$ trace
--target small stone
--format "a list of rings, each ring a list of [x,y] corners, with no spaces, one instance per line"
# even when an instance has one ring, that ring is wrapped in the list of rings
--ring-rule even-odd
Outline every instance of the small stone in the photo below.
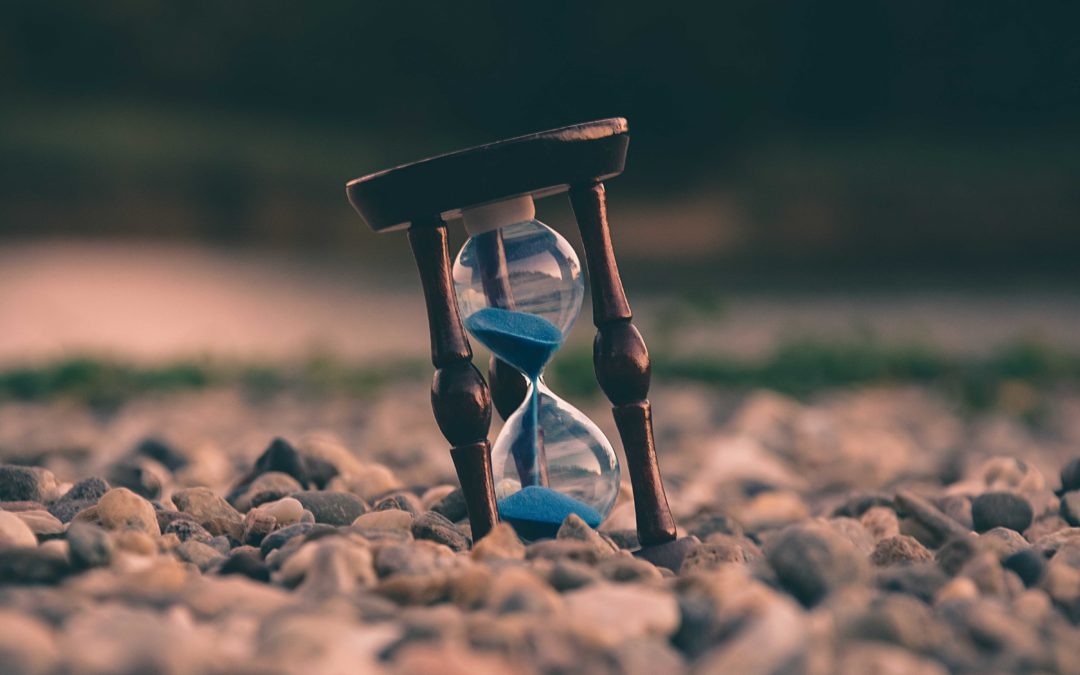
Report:
[[[597,571],[607,580],[617,583],[646,583],[660,580],[662,576],[658,568],[646,561],[625,554],[609,557],[600,561],[596,567]]]
[[[736,536],[740,536],[744,533],[741,524],[730,515],[725,513],[710,513],[695,520],[687,526],[687,531],[702,540],[714,533]]]
[[[433,541],[447,546],[456,551],[465,551],[470,547],[471,541],[451,522],[443,516],[433,512],[426,512],[415,519],[412,525],[412,533],[415,538]]]
[[[502,560],[520,560],[525,558],[525,547],[521,542],[513,528],[508,523],[499,523],[483,538],[474,544],[471,553],[473,559],[479,561]]]
[[[1080,542],[1080,527],[1073,528],[1064,528],[1045,535],[1035,540],[1033,545],[1037,552],[1047,558],[1054,556],[1061,547],[1074,542]]]
[[[934,557],[922,544],[912,537],[905,535],[898,535],[881,540],[877,543],[870,557],[871,563],[878,567],[900,564],[931,561]]]
[[[170,472],[175,472],[188,464],[188,458],[174,447],[161,439],[152,437],[147,437],[138,443],[134,449],[133,454],[151,459],[163,466]]]
[[[1060,499],[1060,511],[1062,518],[1072,526],[1080,526],[1080,490],[1073,490],[1062,495]]]
[[[981,548],[991,551],[1001,560],[1018,551],[1029,547],[1027,540],[1017,532],[1008,528],[996,527],[978,536]]]
[[[966,601],[975,599],[979,597],[979,591],[977,586],[973,580],[967,577],[958,576],[952,579],[943,586],[936,595],[933,602],[935,606],[954,601]]]
[[[105,528],[112,530],[135,529],[156,536],[161,534],[154,508],[150,503],[127,488],[119,487],[110,490],[102,496],[97,505],[83,512],[94,511],[90,515]]]
[[[1080,458],[1075,458],[1064,465],[1060,474],[1063,492],[1077,491],[1080,490]]]
[[[347,526],[369,510],[364,501],[355,495],[347,492],[335,492],[303,491],[291,495],[302,504],[304,508],[312,512],[317,523],[323,523],[335,526]]]
[[[71,572],[71,567],[65,557],[44,546],[32,548],[19,547],[0,549],[0,585],[8,584],[49,585],[58,583]]]
[[[832,517],[840,517],[861,518],[868,511],[872,509],[883,509],[893,511],[894,502],[893,497],[883,492],[856,492],[850,496],[841,504],[833,510]]]
[[[56,672],[60,656],[53,633],[49,626],[36,618],[10,609],[0,609],[0,662],[3,666],[4,672],[13,675],[45,675]]]
[[[531,560],[541,559],[555,562],[563,560],[569,560],[592,565],[599,561],[600,557],[596,547],[586,542],[571,540],[543,540],[529,544],[526,548],[526,559]]]
[[[27,511],[18,512],[18,517],[26,523],[38,538],[43,540],[50,538],[54,538],[64,532],[64,525],[54,516],[47,511],[43,510],[29,510]]]
[[[244,515],[243,528],[243,536],[242,540],[243,544],[251,546],[259,546],[264,538],[268,535],[277,527],[278,523],[275,517],[269,513],[261,509],[253,509]]]
[[[612,647],[625,641],[647,637],[669,638],[679,626],[680,611],[674,594],[636,585],[614,584],[592,584],[581,589],[565,593],[562,597],[565,601],[567,620],[578,630],[601,643]]]
[[[1006,557],[1002,562],[1003,567],[1016,573],[1027,588],[1035,586],[1042,578],[1045,571],[1045,559],[1030,547],[1018,551]]]
[[[108,566],[112,560],[114,547],[113,543],[106,531],[90,523],[80,522],[74,522],[68,529],[66,533],[72,565],[78,569],[85,569]]]
[[[760,550],[751,542],[743,538],[714,533],[707,542],[694,544],[684,560],[678,573],[683,574],[716,570],[727,564],[744,564],[761,559],[762,555]]]
[[[467,512],[463,491],[459,488],[455,488],[431,507],[431,510],[442,515],[452,522],[457,522],[467,518]]]
[[[532,571],[521,567],[508,567],[495,576],[486,596],[484,605],[499,615],[522,614],[533,614],[540,615],[551,614],[561,608],[562,600],[544,580]]]
[[[376,529],[394,529],[410,531],[414,520],[413,515],[405,511],[394,509],[378,510],[361,515],[352,523],[354,527]]]
[[[938,500],[938,507],[948,516],[966,528],[973,529],[972,511],[971,500],[967,496],[961,495],[949,495]]]
[[[420,495],[420,500],[421,510],[433,510],[433,507],[440,503],[450,494],[459,489],[453,485],[447,484],[434,486],[423,491]]]
[[[320,600],[352,594],[358,587],[374,585],[376,581],[371,552],[368,548],[359,546],[340,537],[328,537],[305,545],[314,547],[311,562],[297,591],[301,597],[311,600]]]
[[[306,535],[312,532],[320,529],[324,531],[333,531],[332,526],[318,525],[311,523],[299,523],[277,530],[264,538],[260,545],[260,551],[265,558],[272,551],[282,547],[291,539],[294,537]]]
[[[171,499],[177,509],[193,518],[209,532],[214,535],[228,535],[239,541],[242,537],[242,525],[243,517],[224,499],[206,487],[194,487],[175,492]]]
[[[17,514],[5,511],[0,511],[0,548],[13,547],[36,547],[38,543],[33,531]]]
[[[245,512],[257,506],[286,497],[296,492],[304,490],[302,484],[290,475],[282,472],[271,471],[261,474],[244,487],[230,494],[228,501],[240,512]]]
[[[1033,518],[1033,512],[1030,503],[1020,495],[1010,492],[987,492],[976,497],[972,502],[972,517],[975,531],[982,533],[995,527],[1004,527],[1021,532],[1031,525]]]
[[[208,545],[213,536],[207,530],[188,516],[183,517],[173,519],[161,529],[164,534],[175,534],[181,542],[191,540],[199,541]]]
[[[559,593],[583,587],[601,580],[601,576],[595,567],[567,559],[555,562],[547,576],[548,583]]]
[[[903,593],[917,598],[925,603],[929,603],[941,587],[947,582],[947,577],[938,565],[923,563],[915,563],[910,565],[881,568],[876,572],[876,586],[884,591],[892,593]]]
[[[164,480],[167,476],[167,470],[152,460],[142,457],[135,456],[123,458],[112,464],[106,469],[105,476],[109,483],[115,487],[127,488],[136,494],[147,499],[154,500],[160,497]]]
[[[308,484],[308,478],[303,459],[299,451],[284,439],[279,437],[273,439],[271,443],[255,462],[253,479],[259,475],[271,472],[277,472],[287,474],[296,480],[301,486],[306,488]]]
[[[241,575],[256,581],[266,583],[270,582],[270,572],[260,556],[258,549],[251,547],[244,547],[233,550],[227,559],[218,570],[218,574],[223,576],[230,575]]]
[[[1015,491],[1025,494],[1031,494],[1045,489],[1045,478],[1039,470],[1029,463],[1017,458],[1004,456],[989,458],[980,469],[981,478],[988,491]]]
[[[809,517],[809,510],[805,503],[797,493],[788,491],[767,491],[756,495],[740,508],[737,514],[738,519],[748,532],[756,533],[771,529],[777,529],[804,520]]]
[[[157,545],[155,539],[143,532],[129,529],[126,529],[113,533],[113,539],[117,549],[138,555],[147,556],[154,556],[157,552]]]
[[[896,494],[896,501],[897,507],[925,528],[928,532],[941,541],[945,541],[951,537],[967,534],[970,530],[946,515],[925,499],[909,491],[901,491]]]
[[[827,520],[828,525],[841,536],[847,540],[862,554],[868,556],[873,552],[876,542],[859,520],[845,517],[838,517]]]
[[[327,486],[327,490],[338,491],[346,491],[366,500],[376,499],[393,490],[400,488],[401,484],[390,469],[380,464],[374,464],[355,469],[355,471],[345,472],[331,480]]]
[[[766,547],[766,557],[784,588],[807,606],[814,606],[834,589],[857,582],[865,575],[865,560],[850,542],[846,541],[828,527],[815,523],[789,526],[768,541]]]
[[[62,496],[49,506],[49,512],[64,523],[68,523],[81,511],[96,504],[99,500],[110,488],[107,482],[100,478],[92,477],[77,482]]]
[[[636,529],[629,529],[609,530],[605,529],[603,533],[617,547],[621,550],[635,550],[640,548],[640,543]]]
[[[618,553],[618,548],[612,543],[591,527],[581,518],[575,514],[570,514],[561,524],[556,535],[556,540],[581,541],[595,549],[597,559],[602,559]]]
[[[180,560],[194,564],[201,571],[205,572],[214,564],[225,558],[219,551],[203,543],[193,540],[189,540],[180,544],[173,552]]]
[[[388,510],[400,510],[415,516],[419,515],[423,511],[420,499],[411,493],[403,492],[397,492],[379,499],[373,506],[373,511]]]
[[[51,472],[43,468],[12,465],[0,465],[0,501],[32,501],[42,503],[48,502],[55,498],[58,486],[55,478]]]
[[[873,506],[864,511],[859,520],[869,533],[875,542],[879,542],[884,539],[900,535],[899,520],[892,508],[881,506]]]
[[[977,539],[969,534],[952,538],[936,552],[935,557],[943,571],[950,576],[955,576],[967,562],[977,554],[979,549]]]
[[[286,497],[275,501],[263,504],[258,507],[259,511],[274,518],[279,525],[286,526],[299,522],[305,509],[303,504],[297,499],[290,497]]]

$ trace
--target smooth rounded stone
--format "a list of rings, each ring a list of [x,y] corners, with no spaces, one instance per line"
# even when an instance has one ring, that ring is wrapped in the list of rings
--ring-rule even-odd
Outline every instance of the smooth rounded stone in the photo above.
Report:
[[[1021,534],[1008,528],[996,527],[981,534],[978,538],[981,548],[994,552],[1000,560],[1020,550],[1028,548],[1030,544]]]
[[[64,494],[49,506],[48,511],[64,523],[68,523],[81,511],[96,504],[99,499],[111,488],[106,481],[97,477],[89,477],[76,483]]]
[[[156,462],[147,458],[135,456],[131,456],[122,458],[108,466],[105,472],[105,477],[112,486],[126,488],[138,495],[147,499],[154,500],[161,496],[163,485],[170,478],[167,469]]]
[[[224,499],[206,487],[194,487],[177,491],[172,495],[171,500],[178,510],[190,516],[214,536],[226,535],[238,540],[242,538],[243,517]]]
[[[156,539],[142,532],[135,530],[128,529],[116,532],[112,535],[114,543],[117,549],[138,555],[147,556],[155,556],[158,550],[157,546]]]
[[[818,522],[789,526],[768,541],[765,549],[766,559],[774,570],[781,585],[805,605],[812,606],[819,602],[834,589],[858,582],[866,575],[865,559],[852,544],[827,526]]]
[[[674,594],[637,585],[597,583],[562,594],[566,611],[566,621],[577,631],[600,643],[613,647],[627,640],[649,637],[668,638],[679,628],[680,610]]]
[[[940,588],[933,600],[933,606],[939,607],[945,604],[953,602],[966,602],[974,600],[979,597],[979,588],[971,578],[959,576],[950,580]]]
[[[1080,457],[1071,460],[1064,465],[1060,472],[1061,488],[1061,492],[1067,492],[1080,490]]]
[[[205,544],[195,540],[188,540],[180,544],[174,551],[174,553],[178,559],[194,564],[201,571],[205,572],[216,563],[224,559],[224,556],[217,550]]]
[[[972,507],[970,498],[964,495],[948,495],[938,500],[937,504],[941,511],[954,520],[966,528],[973,529]]]
[[[263,514],[273,517],[278,524],[282,526],[286,526],[299,522],[305,509],[304,505],[297,499],[290,497],[286,497],[275,501],[266,503],[259,506],[258,511]]]
[[[66,533],[66,539],[68,543],[71,562],[76,569],[87,569],[108,566],[113,559],[114,545],[108,533],[104,530],[90,523],[82,522],[76,522],[71,524]]]
[[[758,494],[742,505],[737,511],[736,516],[747,532],[760,532],[772,529],[776,529],[805,520],[810,516],[808,507],[798,493],[787,491],[767,491]]]
[[[885,675],[948,675],[948,668],[937,662],[906,650],[901,647],[873,642],[853,644],[840,652],[834,673],[838,675],[863,675],[870,673]]]
[[[594,548],[598,559],[602,559],[616,554],[620,550],[609,540],[604,538],[601,534],[591,527],[577,514],[569,514],[561,524],[556,534],[556,539],[563,541],[576,541],[583,542]]]
[[[406,492],[397,492],[386,496],[376,501],[372,508],[374,511],[387,510],[400,510],[415,516],[420,515],[423,511],[421,501],[416,495]]]
[[[979,546],[978,539],[970,534],[952,538],[936,551],[935,559],[944,572],[950,576],[955,576],[966,563],[979,552]]]
[[[38,542],[33,530],[15,513],[0,510],[0,548],[11,547],[36,547]]]
[[[860,517],[860,521],[875,543],[887,538],[900,535],[899,519],[892,508],[884,506],[872,506],[864,511]]]
[[[61,521],[47,511],[43,510],[29,510],[16,513],[17,515],[34,533],[38,538],[43,540],[63,534],[65,527]]]
[[[367,504],[360,498],[353,494],[346,492],[314,491],[303,491],[295,493],[291,496],[302,504],[305,509],[311,511],[317,523],[327,524],[335,526],[348,526],[358,517],[369,511]]]
[[[65,557],[44,546],[34,548],[24,547],[0,549],[0,585],[9,584],[44,584],[49,585],[58,583],[73,570]]]
[[[240,490],[230,494],[229,502],[240,512],[245,512],[253,508],[288,496],[292,494],[303,490],[303,485],[292,476],[286,473],[274,471],[270,471],[259,475]]]
[[[875,577],[875,586],[884,591],[894,593],[903,593],[915,597],[924,602],[929,603],[942,586],[946,584],[948,580],[944,572],[936,564],[922,563],[915,563],[910,565],[882,568],[877,571]]]
[[[857,491],[850,495],[832,511],[832,517],[846,517],[860,519],[868,510],[876,508],[884,508],[892,512],[894,505],[894,501],[892,496],[884,492],[876,491]]]
[[[413,513],[395,509],[373,511],[362,515],[353,520],[352,526],[359,528],[382,529],[397,529],[411,532],[414,519]]]
[[[12,465],[0,465],[0,501],[31,501],[44,503],[54,500],[58,495],[58,484],[52,472],[40,467],[35,467]]]
[[[1071,526],[1080,526],[1080,490],[1073,490],[1062,495],[1060,499],[1060,512],[1063,519]]]
[[[34,617],[8,609],[0,609],[0,662],[4,672],[10,675],[48,675],[56,671],[59,660],[59,652],[52,629],[46,624]]]
[[[467,517],[467,510],[464,495],[460,488],[456,487],[431,507],[431,510],[442,515],[452,522],[459,522]]]
[[[243,532],[242,543],[246,545],[255,546],[259,546],[264,538],[277,528],[278,522],[276,518],[271,514],[260,509],[253,509],[245,514],[243,524]]]
[[[877,567],[901,564],[932,561],[934,556],[915,538],[905,535],[896,535],[879,541],[870,556],[870,562]]]
[[[433,512],[427,512],[414,519],[411,529],[413,535],[416,539],[433,541],[447,546],[455,551],[467,551],[472,543],[453,523],[443,516]]]
[[[1031,525],[1033,518],[1033,512],[1030,503],[1020,495],[1010,492],[999,491],[984,493],[976,497],[972,502],[972,517],[975,530],[981,533],[999,526],[1021,532]]]
[[[244,546],[233,550],[217,571],[220,576],[235,575],[240,575],[259,582],[268,583],[270,579],[270,571],[262,559],[258,549],[250,546]]]
[[[746,538],[714,533],[707,542],[694,544],[682,562],[679,574],[688,574],[696,572],[705,572],[715,570],[727,564],[745,564],[761,559],[763,555],[759,548]]]
[[[561,593],[583,587],[601,580],[602,576],[596,568],[589,565],[571,560],[560,560],[553,564],[547,574],[547,581],[555,590]]]
[[[616,530],[604,530],[603,534],[617,547],[621,550],[635,550],[640,548],[640,543],[636,529],[618,529]]]
[[[168,523],[162,527],[163,534],[173,534],[177,536],[181,542],[190,540],[194,540],[208,544],[213,539],[213,535],[188,515],[176,513],[182,517],[169,518]],[[159,524],[161,521],[161,516],[163,512],[159,512]]]
[[[507,523],[499,523],[483,538],[474,544],[471,553],[472,559],[478,561],[503,560],[524,560],[526,549],[511,526]]]
[[[559,595],[536,573],[523,567],[514,566],[503,569],[494,578],[489,588],[483,605],[498,615],[519,614],[534,614],[543,615],[553,613],[562,608],[563,602]]]
[[[729,514],[721,512],[706,513],[694,519],[685,527],[687,532],[703,540],[713,533],[735,536],[741,536],[743,532],[743,527],[734,517]]]
[[[627,554],[608,557],[602,560],[597,564],[596,569],[603,577],[609,581],[617,583],[645,583],[657,581],[663,578],[658,568],[646,561],[634,557]]]
[[[77,520],[85,517],[109,530],[135,529],[156,536],[161,534],[155,510],[150,502],[126,488],[120,487],[111,489],[100,499],[96,505],[80,513]]]
[[[1027,588],[1035,586],[1042,578],[1045,571],[1045,560],[1041,555],[1031,548],[1024,548],[1013,553],[1003,559],[1002,566],[1016,573]]]
[[[835,517],[827,521],[830,527],[840,535],[846,539],[861,553],[868,556],[873,552],[875,545],[875,540],[859,520],[845,517]]]

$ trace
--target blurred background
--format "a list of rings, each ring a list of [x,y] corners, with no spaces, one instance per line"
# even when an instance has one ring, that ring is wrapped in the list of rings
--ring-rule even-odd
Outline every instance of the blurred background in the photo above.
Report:
[[[427,336],[419,288],[404,237],[372,235],[344,200],[345,181],[388,166],[503,137],[616,114],[630,119],[632,141],[627,172],[608,185],[615,244],[628,289],[657,361],[657,376],[753,379],[738,363],[753,360],[758,376],[778,359],[810,360],[791,378],[939,373],[948,359],[1020,353],[1043,369],[1067,367],[1038,350],[1072,351],[1080,340],[1080,306],[1075,292],[1080,258],[1080,43],[1074,35],[1080,12],[1076,3],[954,3],[872,0],[694,3],[251,2],[199,3],[16,1],[0,10],[0,359],[9,371],[87,357],[158,363],[217,358],[253,364],[335,358],[392,371],[424,372]],[[564,197],[541,201],[539,217],[579,242]],[[588,389],[587,319],[563,372]],[[22,396],[47,386],[23,373],[6,388]],[[846,376],[854,348],[884,360]]]

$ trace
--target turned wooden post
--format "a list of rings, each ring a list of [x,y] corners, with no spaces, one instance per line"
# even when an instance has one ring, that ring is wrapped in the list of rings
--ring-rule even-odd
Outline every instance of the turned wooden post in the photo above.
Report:
[[[651,406],[647,398],[650,383],[651,367],[647,348],[640,334],[632,323],[632,315],[620,277],[612,246],[606,213],[605,190],[601,181],[572,185],[569,194],[583,242],[592,295],[594,323],[598,330],[594,343],[594,366],[599,385],[613,405],[613,414],[625,451],[634,498],[639,541],[644,546],[651,546],[676,540],[676,529],[661,480],[653,438]]]
[[[437,216],[414,222],[407,233],[420,275],[427,309],[433,364],[435,368],[431,397],[434,415],[442,433],[451,444],[451,454],[464,495],[474,540],[480,540],[498,523],[490,457],[490,445],[487,439],[491,418],[491,401],[487,384],[472,362],[472,351],[460,319],[451,273],[446,224]]]

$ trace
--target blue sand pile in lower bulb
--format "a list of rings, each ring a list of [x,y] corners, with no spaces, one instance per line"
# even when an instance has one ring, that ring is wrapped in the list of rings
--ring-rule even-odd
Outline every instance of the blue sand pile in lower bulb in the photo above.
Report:
[[[596,510],[585,504],[550,488],[532,485],[525,488],[499,501],[497,505],[500,518],[509,523],[521,537],[527,540],[534,540],[554,537],[562,523],[569,515],[576,514],[589,526],[595,528],[602,522],[602,516]]]
[[[474,337],[503,360],[517,368],[533,381],[539,377],[544,367],[561,345],[564,337],[558,327],[542,317],[527,313],[488,307],[477,311],[465,319],[464,325]]]

